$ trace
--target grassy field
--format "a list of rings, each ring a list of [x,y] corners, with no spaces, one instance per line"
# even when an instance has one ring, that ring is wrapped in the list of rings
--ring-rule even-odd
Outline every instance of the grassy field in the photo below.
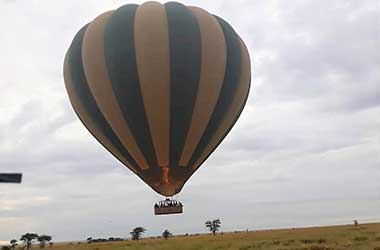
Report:
[[[270,230],[250,232],[226,233],[214,236],[210,235],[188,236],[178,236],[167,239],[143,239],[138,242],[126,241],[110,243],[73,244],[65,245],[55,245],[52,249],[61,250],[254,250],[258,249],[263,250],[343,250],[347,249],[360,250],[380,250],[380,223],[374,223],[360,225],[356,227],[352,225],[342,226],[321,227],[277,230]]]

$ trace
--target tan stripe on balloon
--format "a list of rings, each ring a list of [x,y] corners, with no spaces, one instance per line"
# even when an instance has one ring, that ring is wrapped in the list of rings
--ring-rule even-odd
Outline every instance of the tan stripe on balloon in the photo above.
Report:
[[[137,173],[137,171],[130,163],[117,149],[113,144],[101,131],[93,122],[91,117],[83,106],[73,87],[69,66],[68,59],[68,54],[65,58],[64,69],[64,80],[67,92],[68,92],[69,98],[73,108],[85,126],[96,139],[106,148],[119,160],[126,166],[134,172]]]
[[[233,122],[243,106],[249,91],[251,73],[250,72],[250,61],[248,51],[242,40],[240,40],[242,55],[242,63],[241,76],[237,90],[230,107],[221,123],[205,149],[192,168],[196,170],[205,159],[211,152],[220,141],[231,126]]]
[[[119,139],[137,163],[141,169],[145,170],[149,168],[149,166],[138,146],[123,115],[112,88],[112,84],[109,78],[105,60],[104,41],[104,34],[107,22],[112,15],[112,11],[99,15],[88,27],[84,35],[82,47],[82,56],[84,72],[91,92],[101,112]]]
[[[136,57],[137,67],[142,97],[157,160],[159,166],[169,166],[170,128],[170,58],[168,26],[167,18],[164,6],[156,2],[148,2],[138,7],[135,15],[134,34]]]
[[[226,63],[226,45],[223,31],[215,17],[214,17],[204,10],[196,7],[189,7],[189,8],[198,21],[201,37],[201,49],[202,53],[201,58],[201,71],[197,94],[194,107],[192,118],[182,154],[179,163],[180,166],[187,166],[205,130],[210,119],[218,99],[224,78]]]

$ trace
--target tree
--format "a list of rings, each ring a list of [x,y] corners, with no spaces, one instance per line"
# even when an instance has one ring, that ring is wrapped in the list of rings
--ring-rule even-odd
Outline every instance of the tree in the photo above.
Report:
[[[42,236],[38,236],[37,239],[40,243],[40,248],[42,248],[40,249],[45,248],[46,244],[46,242],[50,242],[52,239],[52,237],[48,235],[40,235]]]
[[[22,235],[20,239],[22,241],[23,241],[26,246],[27,249],[30,249],[32,245],[33,241],[34,240],[38,238],[38,234],[34,233],[27,233],[23,235]]]
[[[215,237],[216,232],[219,231],[220,227],[221,227],[221,223],[220,219],[215,219],[217,220],[211,220],[213,221],[210,220],[205,222],[206,229],[207,227],[213,234]]]
[[[88,237],[87,239],[87,243],[92,243],[93,239],[92,237]]]
[[[16,239],[12,239],[10,242],[12,250],[15,250],[15,248],[18,244]]]
[[[162,237],[166,240],[170,237],[172,236],[172,232],[171,234],[167,229],[162,233]]]
[[[146,229],[142,227],[138,227],[134,228],[132,232],[129,233],[132,235],[132,240],[136,240],[138,241],[143,233],[147,230]]]

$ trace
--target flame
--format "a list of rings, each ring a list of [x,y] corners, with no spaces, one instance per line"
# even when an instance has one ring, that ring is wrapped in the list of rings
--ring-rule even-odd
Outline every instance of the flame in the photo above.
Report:
[[[168,185],[169,183],[169,167],[167,166],[163,166],[161,167],[162,171],[162,180],[163,184]]]

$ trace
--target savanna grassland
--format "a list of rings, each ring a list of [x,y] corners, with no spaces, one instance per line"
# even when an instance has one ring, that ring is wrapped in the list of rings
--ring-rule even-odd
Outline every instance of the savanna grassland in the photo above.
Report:
[[[85,243],[57,244],[51,249],[62,250],[257,250],[346,250],[350,249],[357,250],[380,250],[380,223],[372,223],[370,224],[363,224],[356,227],[352,225],[290,229],[274,230],[267,230],[251,232],[243,232],[219,234],[215,236],[209,235],[187,236],[180,236],[172,237],[167,240],[159,238],[157,239],[143,239],[138,242],[128,240],[119,242],[107,243]]]

